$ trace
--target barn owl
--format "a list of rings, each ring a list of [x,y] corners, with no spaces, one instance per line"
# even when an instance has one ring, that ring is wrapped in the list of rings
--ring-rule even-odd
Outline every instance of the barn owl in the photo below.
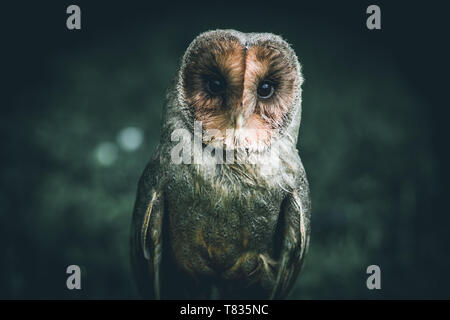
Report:
[[[307,178],[296,147],[301,115],[301,87],[303,79],[297,57],[290,45],[279,36],[268,33],[244,33],[233,30],[215,30],[203,33],[193,40],[186,51],[175,79],[167,94],[167,101],[164,108],[160,141],[155,153],[141,176],[132,221],[132,265],[138,289],[144,298],[161,299],[196,299],[200,298],[249,299],[281,299],[286,297],[296,281],[308,248],[310,229],[310,204]],[[174,151],[181,139],[174,139],[175,132],[187,135],[187,143],[200,136],[197,149],[202,155],[201,161],[174,161]],[[229,154],[233,155],[224,162],[216,154]]]

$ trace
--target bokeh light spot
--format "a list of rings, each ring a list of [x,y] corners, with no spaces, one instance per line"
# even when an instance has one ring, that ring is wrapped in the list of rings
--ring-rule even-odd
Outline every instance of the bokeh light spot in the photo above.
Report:
[[[118,155],[118,149],[116,145],[110,142],[104,142],[100,144],[99,145],[96,149],[95,155],[97,160],[101,165],[105,166],[109,166],[113,164],[117,159]]]
[[[141,129],[137,127],[126,127],[119,132],[117,139],[117,141],[120,147],[126,151],[130,151],[129,152],[137,150],[141,145],[143,141],[143,134],[142,129]]]

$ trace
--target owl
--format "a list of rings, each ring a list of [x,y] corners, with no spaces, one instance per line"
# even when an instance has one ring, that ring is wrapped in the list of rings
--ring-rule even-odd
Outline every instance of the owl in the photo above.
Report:
[[[286,297],[295,283],[303,263],[308,248],[310,231],[310,208],[309,189],[305,171],[296,147],[301,115],[301,87],[303,79],[298,59],[290,45],[279,36],[268,33],[244,33],[233,30],[213,30],[201,34],[188,46],[174,81],[168,92],[163,114],[160,141],[156,151],[140,178],[133,216],[131,241],[132,263],[137,287],[144,298],[157,299],[281,299]],[[175,158],[179,151],[187,156],[181,161]],[[201,155],[201,161],[195,161],[196,152]]]

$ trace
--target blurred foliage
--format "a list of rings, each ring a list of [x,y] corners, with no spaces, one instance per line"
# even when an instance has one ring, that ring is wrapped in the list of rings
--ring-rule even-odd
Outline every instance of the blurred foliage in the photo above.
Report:
[[[129,229],[138,178],[157,145],[162,107],[167,86],[175,75],[180,58],[189,43],[199,32],[214,28],[232,27],[244,31],[267,31],[281,34],[293,45],[303,66],[304,78],[303,113],[298,146],[310,181],[313,209],[311,244],[305,267],[290,298],[398,298],[443,296],[443,291],[431,292],[439,279],[416,276],[429,274],[426,264],[441,259],[441,248],[428,238],[432,230],[423,228],[421,217],[436,188],[436,165],[430,145],[431,129],[425,101],[410,85],[388,50],[365,36],[339,27],[335,21],[316,20],[305,14],[300,18],[280,19],[269,25],[263,18],[244,19],[244,13],[231,16],[208,17],[199,14],[191,22],[180,14],[130,26],[121,26],[120,31],[89,34],[93,39],[79,48],[58,51],[51,58],[45,79],[28,92],[16,95],[17,103],[31,105],[2,118],[1,129],[9,149],[3,160],[7,165],[2,167],[2,211],[0,231],[6,238],[2,255],[1,298],[137,298],[129,264]],[[99,145],[106,142],[117,145],[118,132],[129,126],[140,128],[144,134],[143,144],[134,152],[118,147],[117,159],[109,166],[101,165],[96,157]],[[72,263],[82,267],[82,290],[76,292],[65,289],[65,268]],[[382,272],[382,290],[375,292],[366,289],[366,267],[372,264],[380,265]]]

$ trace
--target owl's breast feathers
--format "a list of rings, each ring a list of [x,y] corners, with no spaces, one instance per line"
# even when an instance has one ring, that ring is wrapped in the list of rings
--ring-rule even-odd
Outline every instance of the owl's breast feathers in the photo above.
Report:
[[[279,219],[283,200],[295,188],[293,185],[299,173],[301,164],[295,148],[290,151],[287,147],[274,160],[272,154],[269,162],[265,154],[256,158],[255,164],[225,164],[219,165],[207,160],[200,165],[170,165],[166,182],[167,212],[169,216],[171,249],[177,263],[182,269],[191,274],[232,279],[246,278],[248,282],[260,276],[264,270],[274,272],[275,263],[271,257],[275,256],[279,246],[277,232],[280,228]]]

